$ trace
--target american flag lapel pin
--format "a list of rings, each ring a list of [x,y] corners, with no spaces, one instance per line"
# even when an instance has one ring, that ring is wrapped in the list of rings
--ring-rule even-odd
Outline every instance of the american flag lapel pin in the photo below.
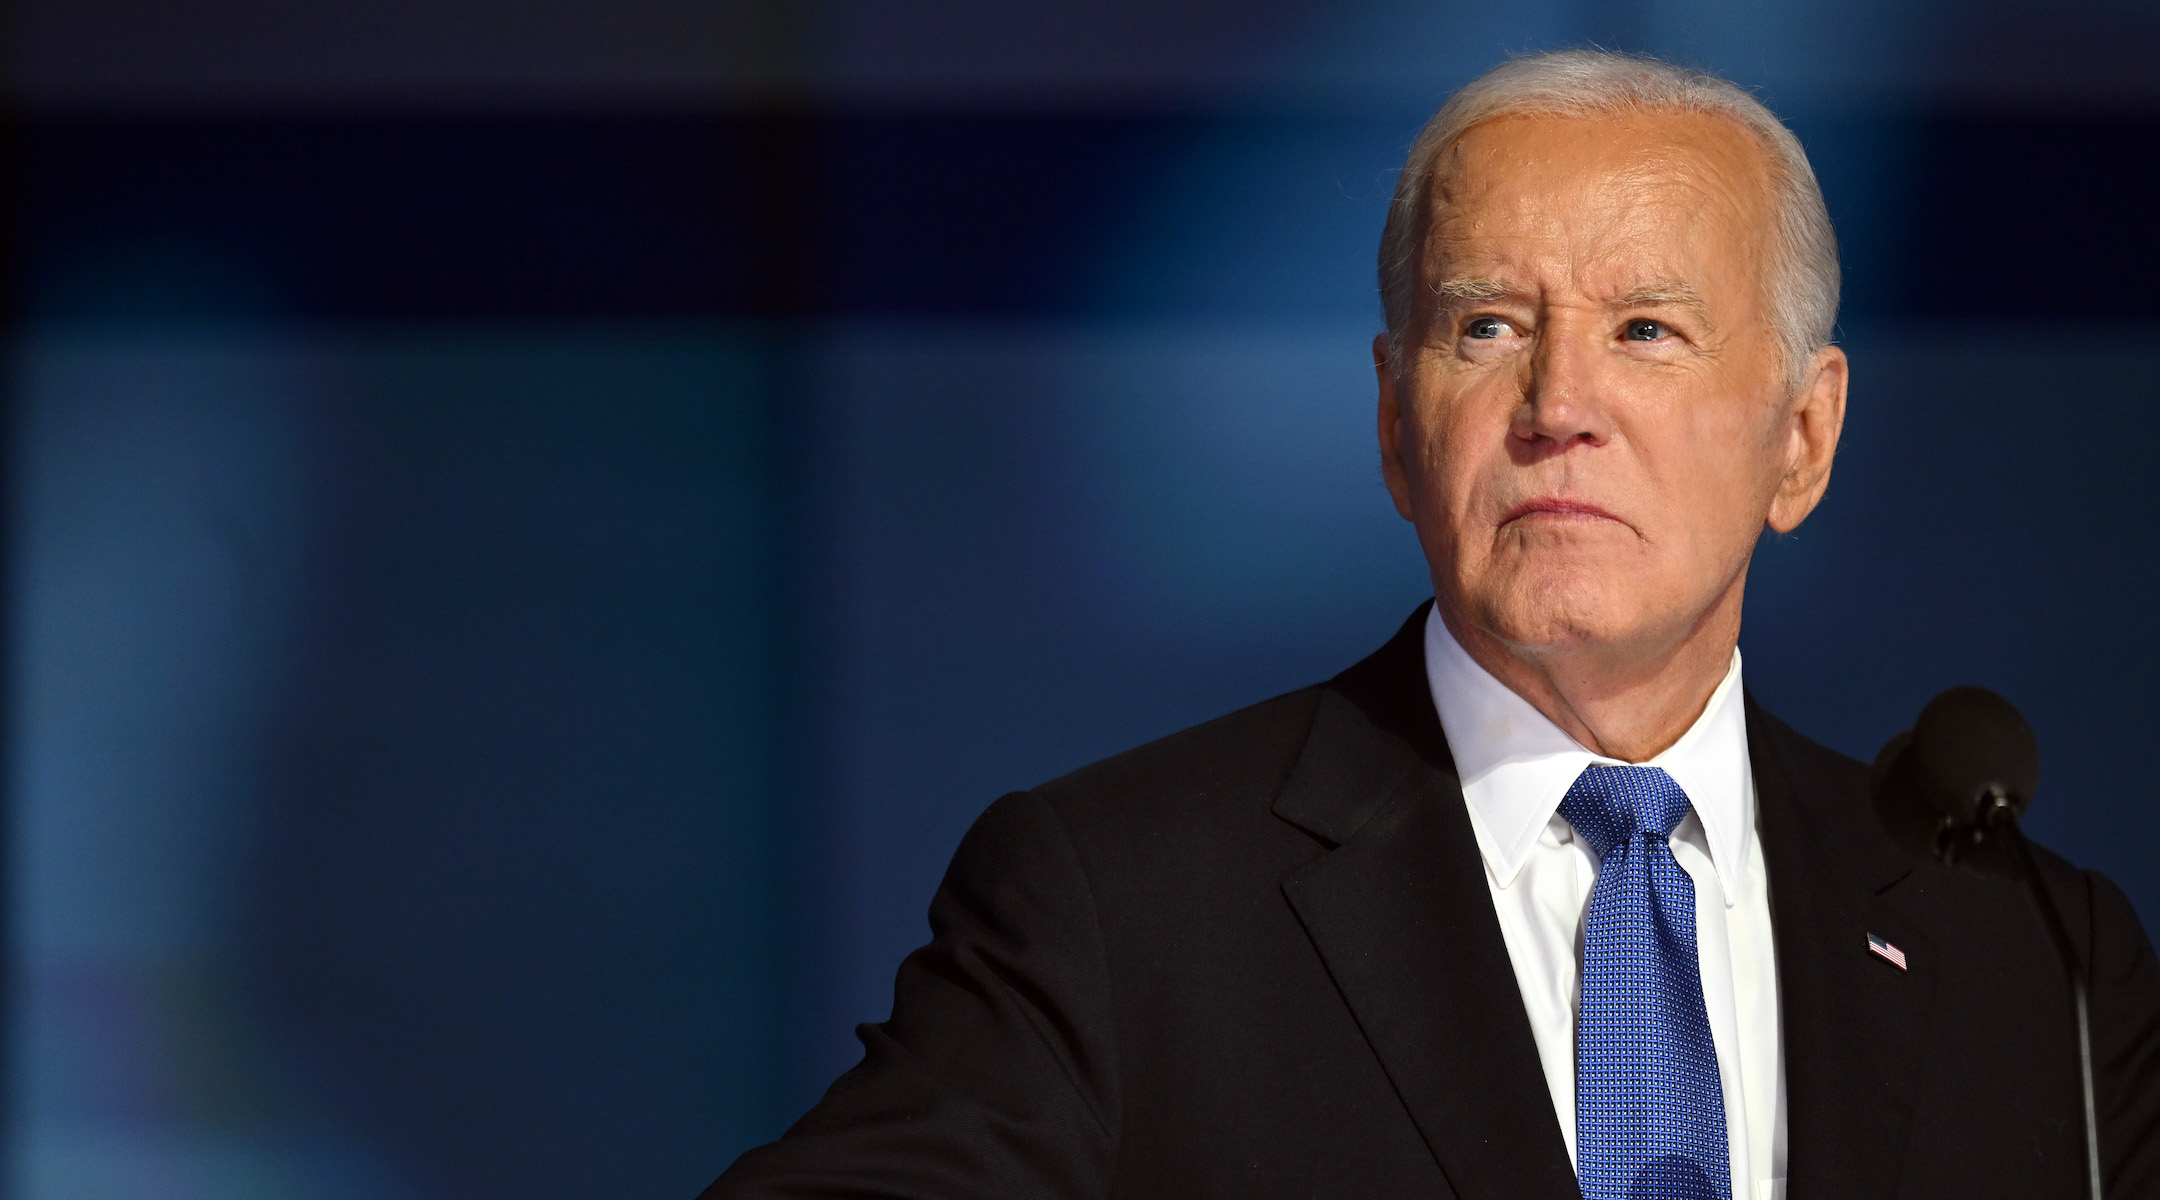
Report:
[[[1901,970],[1907,970],[1908,966],[1905,953],[1889,942],[1877,935],[1869,932],[1868,939],[1869,947],[1872,953],[1888,961]]]

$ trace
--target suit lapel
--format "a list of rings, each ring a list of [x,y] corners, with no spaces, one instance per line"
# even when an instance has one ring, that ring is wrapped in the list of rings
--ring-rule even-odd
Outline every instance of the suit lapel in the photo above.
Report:
[[[1454,1191],[1467,1200],[1575,1200],[1579,1196],[1456,779],[1423,679],[1422,608],[1386,647],[1324,688],[1305,750],[1275,803],[1276,814],[1331,844],[1333,850],[1287,877],[1282,888]],[[1913,871],[1875,827],[1864,796],[1852,783],[1805,769],[1806,743],[1748,699],[1747,720],[1777,948],[1787,1107],[1790,1200],[1885,1200],[1898,1194],[1920,1075],[1919,1049],[1935,994],[1940,962],[1931,939],[1889,899]],[[1869,933],[1903,949],[1909,966],[1902,971],[1868,951]]]
[[[1457,781],[1424,682],[1421,609],[1389,645],[1324,689],[1304,754],[1276,802],[1276,813],[1334,845],[1334,850],[1289,876],[1282,886],[1359,1025],[1452,1187],[1465,1200],[1580,1200]]]
[[[1818,779],[1795,767],[1806,750],[1798,737],[1750,701],[1747,718],[1751,759],[1756,779],[1778,964],[1788,1116],[1788,1183],[1790,1200],[1876,1200],[1897,1195],[1920,1081],[1920,1050],[1940,968],[1932,941],[1884,899],[1912,870],[1875,826],[1864,793],[1848,782]],[[1904,950],[1909,968],[1902,971],[1868,950],[1871,932]]]

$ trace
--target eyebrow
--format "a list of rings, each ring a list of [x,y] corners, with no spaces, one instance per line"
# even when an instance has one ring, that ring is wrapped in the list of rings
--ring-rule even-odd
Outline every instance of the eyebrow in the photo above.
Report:
[[[1611,301],[1612,307],[1649,306],[1677,306],[1693,310],[1704,323],[1713,325],[1707,306],[1696,288],[1682,281],[1666,279],[1652,281],[1634,288]]]
[[[1699,307],[1703,304],[1699,291],[1689,284],[1675,280],[1655,280],[1630,290],[1615,299],[1614,303],[1619,305],[1640,304],[1675,304]]]
[[[1707,325],[1714,326],[1708,307],[1697,288],[1683,281],[1660,278],[1635,287],[1611,300],[1608,307],[1659,306],[1676,306],[1690,309]],[[1483,303],[1523,296],[1521,291],[1490,277],[1461,276],[1441,279],[1430,286],[1435,297],[1444,301]]]
[[[1487,302],[1502,299],[1517,294],[1509,286],[1497,280],[1483,277],[1453,277],[1436,281],[1431,289],[1435,296],[1447,300],[1477,302]]]

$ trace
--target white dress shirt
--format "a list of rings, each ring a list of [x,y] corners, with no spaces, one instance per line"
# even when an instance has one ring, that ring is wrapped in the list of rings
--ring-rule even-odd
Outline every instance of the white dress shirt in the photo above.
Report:
[[[1576,1156],[1574,1046],[1581,966],[1581,929],[1600,859],[1556,811],[1569,788],[1587,765],[1619,761],[1591,753],[1472,659],[1457,643],[1434,608],[1425,627],[1425,656],[1430,690],[1458,770],[1494,904],[1571,1161]],[[1721,1077],[1735,1199],[1782,1200],[1785,1188],[1784,1080],[1773,938],[1746,736],[1740,657],[1736,649],[1729,670],[1697,720],[1674,745],[1645,764],[1663,768],[1685,792],[1693,807],[1669,839],[1674,856],[1695,884],[1699,962],[1705,1003]]]

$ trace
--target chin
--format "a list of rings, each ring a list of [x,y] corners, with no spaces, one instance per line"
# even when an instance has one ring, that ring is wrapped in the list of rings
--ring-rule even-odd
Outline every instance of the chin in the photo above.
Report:
[[[1554,577],[1513,581],[1514,585],[1495,590],[1487,602],[1474,607],[1485,615],[1484,626],[1505,643],[1527,650],[1561,650],[1588,645],[1613,645],[1633,640],[1658,621],[1641,596],[1615,594],[1609,574],[1590,575],[1582,572],[1565,572]]]

